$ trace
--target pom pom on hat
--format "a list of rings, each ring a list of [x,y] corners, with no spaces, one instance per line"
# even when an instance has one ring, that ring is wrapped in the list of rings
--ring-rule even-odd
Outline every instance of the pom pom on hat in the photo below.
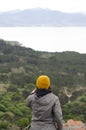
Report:
[[[50,86],[50,81],[49,77],[45,75],[42,75],[38,77],[36,81],[36,87],[39,89],[48,89]]]

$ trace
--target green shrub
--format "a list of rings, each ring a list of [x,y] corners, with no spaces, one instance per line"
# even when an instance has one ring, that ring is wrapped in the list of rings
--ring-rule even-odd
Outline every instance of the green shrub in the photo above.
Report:
[[[30,123],[28,119],[29,118],[24,118],[20,119],[17,123],[17,124],[21,129],[27,127]]]
[[[0,120],[0,129],[6,129],[7,130],[9,123],[9,122],[5,120],[1,121],[3,120]]]
[[[0,104],[0,111],[6,112],[4,111],[6,111],[6,107],[2,104]]]

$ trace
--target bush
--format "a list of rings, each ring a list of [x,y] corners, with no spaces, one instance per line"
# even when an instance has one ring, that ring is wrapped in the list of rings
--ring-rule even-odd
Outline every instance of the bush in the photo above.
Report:
[[[9,92],[18,92],[18,86],[14,85],[10,85],[7,90]]]
[[[14,107],[9,107],[8,110],[13,113],[17,116],[23,116],[23,113],[18,109],[20,108]]]
[[[21,129],[27,127],[30,123],[28,119],[29,118],[23,118],[19,120],[17,124]]]
[[[8,121],[4,120],[5,121],[0,120],[0,129],[6,129],[7,130],[9,123]]]
[[[3,116],[4,118],[4,112],[0,111],[0,120]]]
[[[2,104],[0,104],[0,111],[6,112],[4,111],[6,111],[6,107]]]

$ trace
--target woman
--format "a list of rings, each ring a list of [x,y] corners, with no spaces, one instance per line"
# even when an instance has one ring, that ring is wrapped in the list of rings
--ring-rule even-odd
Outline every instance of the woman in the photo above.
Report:
[[[27,102],[27,106],[31,108],[32,110],[32,114],[31,125],[30,130],[58,130],[56,129],[61,130],[63,130],[62,119],[62,112],[60,104],[59,99],[57,96],[52,93],[50,86],[50,80],[48,76],[46,75],[42,75],[38,77],[36,81],[36,89],[30,94],[32,95],[29,95],[26,101]]]

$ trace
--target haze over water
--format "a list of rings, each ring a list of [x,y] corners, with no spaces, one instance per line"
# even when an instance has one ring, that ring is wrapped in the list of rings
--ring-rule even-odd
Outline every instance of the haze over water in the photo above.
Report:
[[[0,38],[5,39],[3,40],[17,41],[21,43],[23,45],[21,46],[29,47],[35,50],[43,51],[54,52],[73,51],[75,51],[81,53],[86,53],[86,27],[0,27]]]

